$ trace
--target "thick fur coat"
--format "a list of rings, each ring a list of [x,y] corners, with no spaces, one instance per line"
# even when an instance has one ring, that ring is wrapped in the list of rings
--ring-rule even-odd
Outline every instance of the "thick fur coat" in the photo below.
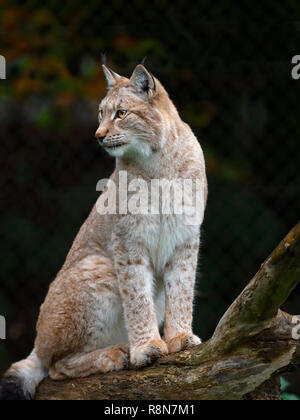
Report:
[[[200,237],[200,229],[207,197],[205,165],[202,150],[190,127],[182,121],[175,107],[161,83],[150,74],[143,65],[138,65],[130,79],[118,75],[104,65],[103,69],[108,83],[108,91],[99,108],[99,127],[95,136],[109,154],[116,158],[116,168],[110,180],[115,186],[114,190],[107,187],[79,232],[68,255],[64,265],[51,285],[45,301],[41,308],[37,326],[37,335],[33,351],[29,358],[13,365],[4,377],[1,399],[33,399],[37,385],[48,373],[53,380],[86,376],[96,373],[124,369],[130,363],[137,367],[145,366],[164,354],[180,351],[200,343],[200,339],[192,333],[192,319],[195,277]],[[186,224],[186,214],[165,214],[161,211],[145,214],[118,211],[114,214],[102,214],[98,210],[104,195],[116,194],[118,206],[128,203],[134,195],[134,191],[123,191],[120,181],[120,175],[126,173],[127,181],[148,186],[150,192],[152,180],[188,179],[199,182],[198,191],[202,205],[198,223]],[[159,329],[164,324],[162,337]]]

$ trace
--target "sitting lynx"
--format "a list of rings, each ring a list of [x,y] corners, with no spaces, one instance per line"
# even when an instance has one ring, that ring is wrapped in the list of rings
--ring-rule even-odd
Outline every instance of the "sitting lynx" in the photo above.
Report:
[[[145,366],[165,354],[184,350],[202,342],[192,331],[192,321],[194,286],[201,224],[207,197],[205,166],[202,150],[190,127],[181,120],[174,105],[160,82],[150,74],[143,65],[138,65],[129,79],[118,75],[103,64],[104,73],[108,83],[108,92],[99,107],[99,127],[96,132],[96,138],[105,150],[116,159],[116,168],[110,179],[116,183],[118,197],[122,197],[121,185],[118,181],[120,172],[126,173],[129,181],[139,179],[149,185],[154,178],[160,180],[189,179],[201,181],[200,197],[202,204],[202,212],[198,224],[184,224],[184,215],[170,214],[134,214],[130,213],[100,214],[96,204],[90,215],[79,231],[63,267],[50,287],[47,297],[41,308],[37,326],[37,335],[33,352],[27,359],[13,365],[5,375],[0,399],[34,399],[36,387],[47,374],[54,380],[82,377],[97,373],[125,369],[130,363],[136,367]],[[162,339],[158,328],[164,324],[164,331]]]

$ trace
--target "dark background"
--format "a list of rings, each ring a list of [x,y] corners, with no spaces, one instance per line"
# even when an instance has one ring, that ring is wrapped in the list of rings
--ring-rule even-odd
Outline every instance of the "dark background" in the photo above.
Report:
[[[112,172],[115,163],[97,146],[94,136],[97,125],[97,108],[106,88],[100,65],[100,53],[105,51],[108,56],[108,64],[119,73],[128,76],[144,56],[148,57],[147,66],[165,85],[185,121],[189,123],[200,140],[206,157],[209,187],[209,199],[203,231],[195,316],[195,331],[205,339],[210,337],[220,317],[249,281],[275,246],[299,220],[300,112],[299,90],[300,82],[291,78],[291,58],[300,52],[300,4],[296,0],[278,2],[263,0],[259,2],[209,1],[137,1],[127,2],[114,0],[58,1],[2,0],[0,7],[0,54],[7,58],[7,80],[0,80],[0,127],[1,143],[0,166],[1,216],[0,313],[7,319],[7,340],[0,342],[0,374],[13,362],[27,355],[32,349],[38,312],[49,285],[60,268],[73,239],[97,198],[96,182]],[[298,288],[283,308],[294,314],[300,313]]]

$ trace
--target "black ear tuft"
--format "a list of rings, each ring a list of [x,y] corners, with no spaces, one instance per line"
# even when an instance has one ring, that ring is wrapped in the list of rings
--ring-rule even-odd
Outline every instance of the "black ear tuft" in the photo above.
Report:
[[[15,375],[4,376],[2,383],[2,386],[0,392],[0,401],[10,401],[27,400],[31,400],[31,396],[27,393],[26,395],[23,389],[23,383],[21,378]]]
[[[107,57],[105,52],[100,54],[102,55],[101,56],[102,63],[105,67],[107,64]]]
[[[147,59],[147,56],[146,56],[142,59],[141,64],[141,65],[145,66],[145,63]]]
[[[105,77],[107,81],[108,89],[111,89],[115,84],[118,79],[122,77],[116,73],[109,68],[104,62],[106,62],[106,55],[102,55],[102,63],[103,61],[102,67]]]

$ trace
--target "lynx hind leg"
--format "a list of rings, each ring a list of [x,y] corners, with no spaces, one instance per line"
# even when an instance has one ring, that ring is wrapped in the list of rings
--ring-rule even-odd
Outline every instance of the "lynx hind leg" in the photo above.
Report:
[[[91,256],[82,261],[59,275],[56,280],[51,286],[47,297],[41,309],[37,329],[37,336],[35,344],[39,358],[50,371],[50,376],[57,380],[77,376],[77,370],[80,376],[87,376],[96,372],[104,372],[125,367],[126,363],[127,350],[121,346],[112,348],[111,346],[127,342],[126,328],[122,319],[122,305],[117,282],[111,261],[101,256]]]
[[[128,367],[129,363],[129,348],[125,345],[118,345],[98,350],[85,354],[74,354],[58,361],[50,367],[49,374],[52,380],[62,380],[68,378],[86,377],[98,373],[105,373],[113,371],[119,371]]]

